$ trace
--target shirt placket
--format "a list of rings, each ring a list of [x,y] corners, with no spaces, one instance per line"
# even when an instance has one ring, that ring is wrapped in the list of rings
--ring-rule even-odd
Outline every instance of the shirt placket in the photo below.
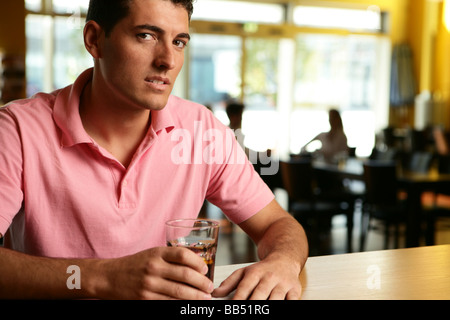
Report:
[[[132,170],[128,170],[120,181],[120,187],[119,185],[120,190],[119,194],[118,205],[119,209],[126,210],[132,210],[136,208],[136,193],[134,189],[135,183],[135,173],[134,175],[135,170],[131,169]]]
[[[110,171],[114,182],[115,190],[113,191],[116,196],[117,205],[118,209],[122,212],[129,210],[133,211],[136,207],[135,193],[133,189],[135,178],[134,170],[131,167],[127,169],[116,159],[106,152],[100,147],[94,143],[92,146],[100,155],[104,160]]]
[[[141,144],[136,153],[127,170],[123,170],[121,178],[117,181],[119,181],[119,191],[118,206],[120,210],[127,210],[133,212],[137,208],[138,200],[138,196],[137,183],[139,168],[139,161],[149,149],[156,139],[156,135],[153,131],[143,139],[145,140]],[[121,165],[122,169],[124,167]]]

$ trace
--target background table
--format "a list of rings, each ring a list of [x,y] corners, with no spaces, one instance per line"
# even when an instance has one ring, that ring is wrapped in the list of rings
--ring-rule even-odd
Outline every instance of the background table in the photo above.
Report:
[[[355,300],[359,299],[370,300],[374,299],[391,300],[441,299],[450,300],[450,245],[435,246],[390,250],[313,257],[309,258],[300,276],[303,289],[302,300]],[[215,280],[216,286],[235,270],[249,264],[240,264],[242,265],[216,266]]]
[[[406,201],[408,213],[406,223],[406,247],[416,247],[420,245],[421,229],[420,230],[423,216],[423,212],[421,200],[421,196],[425,191],[434,192],[439,189],[450,190],[450,174],[439,173],[434,170],[430,170],[430,172],[426,173],[409,172],[405,170],[398,169],[397,177],[400,189],[406,191],[407,197]],[[364,171],[363,164],[365,160],[359,159],[350,159],[343,164],[336,165],[318,162],[313,163],[316,170],[323,170],[338,175],[343,179],[347,179],[364,181]],[[431,244],[430,241],[426,244]]]

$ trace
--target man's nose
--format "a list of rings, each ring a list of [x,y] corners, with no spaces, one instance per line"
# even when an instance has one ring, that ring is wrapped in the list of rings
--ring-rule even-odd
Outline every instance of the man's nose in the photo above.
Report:
[[[174,49],[175,49],[172,44],[162,43],[161,43],[158,47],[156,51],[155,61],[154,62],[156,67],[162,69],[167,69],[169,70],[174,68],[175,66],[175,54]]]

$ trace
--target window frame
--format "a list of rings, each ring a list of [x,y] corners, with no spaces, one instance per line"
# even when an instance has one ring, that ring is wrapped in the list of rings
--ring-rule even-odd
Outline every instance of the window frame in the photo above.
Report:
[[[245,52],[246,40],[250,38],[275,38],[283,42],[286,48],[288,60],[295,64],[295,42],[298,34],[354,35],[377,37],[390,40],[388,30],[385,26],[378,32],[355,30],[336,29],[298,26],[293,23],[293,10],[295,3],[285,4],[285,22],[280,24],[248,23],[243,23],[216,21],[192,20],[190,26],[192,35],[199,34],[236,35],[242,37],[241,72],[241,95],[240,100],[245,101],[245,90],[246,82],[245,77],[247,65]],[[284,71],[289,73],[286,81],[282,87],[283,93],[283,99],[277,105],[277,109],[280,113],[280,118],[284,121],[288,121],[290,112],[296,108],[293,94],[295,79],[292,71],[285,67]],[[53,0],[41,0],[41,10],[36,11],[26,10],[27,15],[32,14],[51,16],[53,24],[55,17],[72,18],[74,23],[78,25],[81,29],[84,24],[85,14],[82,10],[65,13],[58,13],[53,10]],[[189,99],[190,84],[189,79],[189,57],[186,61],[174,88],[174,94],[184,97]],[[49,91],[53,89],[54,77],[54,62],[55,57],[54,48],[55,42],[54,30],[52,30],[52,49],[47,52],[46,61],[50,61],[45,79],[44,88]],[[382,101],[378,101],[378,106],[374,111],[377,119],[376,130],[380,129],[388,124],[389,112],[389,104]],[[283,134],[287,141],[285,145],[289,145],[289,128],[283,128],[285,132]],[[381,12],[383,19],[387,21],[387,13]],[[283,145],[282,149],[287,152],[288,147]],[[189,54],[189,46],[186,51],[187,58]]]
[[[54,66],[56,42],[55,33],[55,22],[57,17],[70,19],[69,22],[73,24],[74,28],[82,30],[83,28],[86,17],[86,13],[82,12],[81,7],[78,11],[63,13],[58,13],[53,10],[53,0],[41,0],[41,6],[40,10],[31,10],[25,7],[26,14],[25,15],[25,21],[29,15],[43,16],[50,18],[50,25],[47,30],[50,34],[46,40],[44,51],[44,58],[47,63],[42,81],[42,91],[49,92],[59,88],[54,88],[55,78],[55,66]]]

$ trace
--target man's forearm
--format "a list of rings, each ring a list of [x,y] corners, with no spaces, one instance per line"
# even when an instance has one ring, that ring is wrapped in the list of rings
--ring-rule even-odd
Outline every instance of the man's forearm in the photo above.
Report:
[[[308,256],[308,247],[307,238],[303,228],[295,219],[278,204],[276,200],[274,200],[254,216],[240,224],[241,228],[248,233],[251,238],[255,241],[258,247],[258,255],[261,260],[269,258],[275,258],[288,259],[292,262],[298,264],[299,269],[303,268]]]
[[[281,218],[275,222],[268,228],[258,244],[258,255],[261,260],[268,258],[286,258],[298,263],[299,270],[301,270],[306,262],[308,255],[308,249],[307,238],[303,229],[299,223],[293,218],[289,216]]]
[[[203,259],[190,250],[180,247],[155,247],[131,255],[108,259],[66,259],[37,257],[2,248],[0,248],[0,299],[96,299],[181,299],[188,300],[209,298],[213,288],[213,284],[205,275],[208,270]]]
[[[96,260],[68,259],[58,259],[32,256],[4,248],[0,248],[0,299],[58,299],[87,298],[91,297],[90,290],[90,285],[88,282],[88,270],[96,270],[87,266],[93,264]]]

